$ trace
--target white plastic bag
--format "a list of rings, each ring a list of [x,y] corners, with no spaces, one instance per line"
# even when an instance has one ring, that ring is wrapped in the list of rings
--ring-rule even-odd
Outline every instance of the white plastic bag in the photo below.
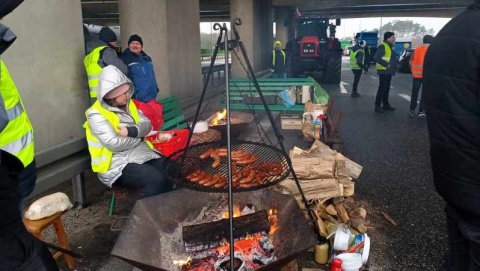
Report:
[[[39,220],[53,215],[59,212],[62,212],[68,209],[72,208],[72,204],[69,199],[67,195],[61,192],[59,192],[43,197],[39,199],[30,205],[29,209],[25,212],[25,218],[32,220]]]

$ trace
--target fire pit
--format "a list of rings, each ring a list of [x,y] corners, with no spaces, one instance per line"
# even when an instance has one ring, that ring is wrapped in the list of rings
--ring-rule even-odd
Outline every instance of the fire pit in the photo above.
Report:
[[[228,257],[224,258],[225,262],[220,263],[218,258],[211,258],[209,250],[205,250],[205,256],[202,261],[197,255],[186,251],[185,243],[182,237],[182,231],[184,227],[218,219],[218,206],[225,203],[225,194],[197,192],[193,190],[181,189],[169,193],[137,201],[113,249],[112,254],[143,270],[183,270],[178,264],[196,255],[198,259],[205,268],[196,270],[222,270],[220,264],[227,264]],[[268,239],[273,247],[272,254],[272,261],[264,265],[260,264],[255,270],[273,270],[284,265],[311,247],[316,243],[316,238],[312,229],[305,218],[293,196],[281,194],[267,189],[250,192],[237,193],[234,198],[236,206],[254,206],[256,210],[276,210],[276,220],[277,229],[268,235]],[[239,268],[245,263],[239,258],[235,261]],[[235,246],[241,246],[241,243],[235,242]],[[216,261],[218,269],[212,266]],[[265,234],[258,237],[260,241]],[[263,243],[266,249],[269,244]],[[254,269],[246,269],[242,267],[244,271]],[[234,255],[237,257],[237,250]],[[228,251],[228,246],[224,249]],[[219,251],[220,247],[214,251]]]
[[[254,118],[253,114],[244,112],[238,112],[234,111],[230,113],[231,128],[230,130],[232,138],[237,138],[241,133],[245,131],[248,125],[252,122]],[[220,132],[223,139],[227,138],[226,121],[226,109],[222,109],[214,114],[206,120],[209,125],[209,127],[214,129]]]

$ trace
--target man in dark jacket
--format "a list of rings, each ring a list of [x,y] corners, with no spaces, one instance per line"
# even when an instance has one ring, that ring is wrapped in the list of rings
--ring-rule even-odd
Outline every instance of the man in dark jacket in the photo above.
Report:
[[[470,270],[480,270],[480,67],[480,29],[478,25],[480,21],[480,0],[476,0],[466,10],[447,24],[438,34],[430,45],[425,58],[423,84],[424,98],[430,141],[430,151],[434,182],[437,191],[446,202],[446,215],[449,243],[449,252],[443,267],[447,271]]]
[[[135,99],[146,103],[152,100],[155,100],[159,91],[155,76],[154,69],[151,57],[146,54],[143,50],[143,40],[139,35],[133,34],[128,41],[128,48],[123,51],[120,57],[124,63],[128,66],[129,73],[129,77],[132,81],[134,85],[134,92],[132,97]]]
[[[395,36],[393,32],[385,32],[383,42],[379,45],[376,52],[374,56],[374,61],[376,62],[376,66],[377,72],[379,76],[379,87],[376,95],[375,106],[375,112],[382,113],[386,110],[387,111],[393,111],[396,109],[390,105],[389,100],[389,95],[390,87],[392,76],[394,76],[396,72],[397,67],[396,62],[395,52],[393,48],[393,45],[395,41]],[[383,102],[383,107],[381,106]]]
[[[370,67],[371,57],[371,50],[370,46],[365,46],[364,50],[365,54],[364,65],[364,73],[368,73],[369,67]]]
[[[277,40],[274,44],[274,49],[272,53],[271,60],[271,66],[272,78],[286,78],[286,55],[285,51],[281,49],[281,42]]]
[[[352,92],[351,97],[356,98],[362,97],[361,96],[358,92],[358,86],[362,73],[362,71],[364,67],[364,63],[365,55],[364,50],[363,50],[366,44],[367,43],[363,40],[359,40],[361,41],[357,41],[357,43],[352,49],[350,53],[350,68],[351,68],[354,75],[354,79]]]

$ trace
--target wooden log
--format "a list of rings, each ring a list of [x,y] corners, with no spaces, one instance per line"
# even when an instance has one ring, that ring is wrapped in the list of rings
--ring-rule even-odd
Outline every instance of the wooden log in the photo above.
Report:
[[[279,270],[281,271],[297,271],[299,270],[299,266],[298,265],[297,260],[292,260],[294,261],[290,262],[286,265]]]
[[[224,239],[229,240],[229,219],[221,219],[223,220],[187,226],[182,227],[182,237],[187,247],[192,246],[206,245],[207,246],[212,245],[212,247]],[[270,224],[268,218],[267,210],[263,210],[254,213],[234,218],[234,228],[235,226],[234,237],[235,240],[244,238],[247,234],[254,234],[262,232],[269,232],[270,228]]]
[[[326,208],[327,213],[331,215],[336,216],[338,215],[337,211],[336,211],[334,206],[331,204],[329,204]]]
[[[335,208],[338,214],[338,216],[343,223],[348,223],[350,219],[347,212],[344,207],[343,203],[337,203],[339,204],[335,204]]]
[[[367,227],[364,225],[365,223],[364,219],[360,217],[358,218],[353,218],[350,220],[351,224],[352,227],[357,230],[361,233],[365,233],[367,231]]]

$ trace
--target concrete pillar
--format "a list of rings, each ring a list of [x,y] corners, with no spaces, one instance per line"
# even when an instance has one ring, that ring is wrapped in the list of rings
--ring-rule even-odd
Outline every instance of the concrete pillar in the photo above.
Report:
[[[289,28],[288,26],[290,21],[289,20],[289,8],[285,7],[276,7],[275,10],[276,33],[276,40],[278,40],[282,42],[282,43],[283,49],[289,39]]]
[[[255,72],[258,72],[270,68],[270,55],[273,49],[273,17],[271,5],[271,0],[230,0],[230,15],[231,19],[238,17],[242,19],[243,24],[237,27],[239,33],[246,48],[249,59]],[[232,55],[232,77],[247,77],[243,69],[238,62],[236,58]]]
[[[85,132],[82,126],[85,121],[84,113],[89,104],[86,77],[83,64],[84,52],[84,42],[82,24],[81,1],[49,0],[40,1],[26,1],[0,22],[10,27],[18,37],[15,42],[1,57],[5,62],[20,93],[25,107],[34,128],[36,147],[36,152],[42,151],[76,138],[85,137]]]
[[[137,34],[142,37],[144,44],[144,51],[152,57],[158,85],[160,89],[159,98],[172,95],[178,96],[183,100],[200,95],[202,87],[201,63],[200,59],[199,0],[189,1],[187,5],[183,1],[173,0],[118,0],[122,43],[126,49],[128,45],[127,41],[130,35]]]

